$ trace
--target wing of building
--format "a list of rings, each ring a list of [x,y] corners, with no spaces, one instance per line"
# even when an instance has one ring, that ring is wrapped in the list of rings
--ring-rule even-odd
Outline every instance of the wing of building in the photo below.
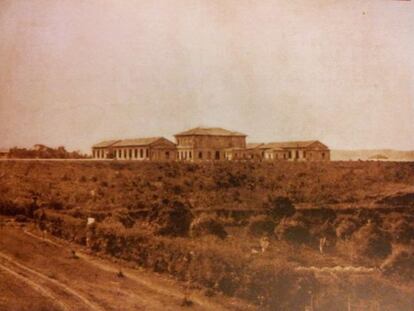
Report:
[[[92,147],[93,157],[96,159],[109,159],[132,160],[175,160],[176,156],[176,146],[174,143],[163,137],[148,137],[146,138],[142,138],[118,140],[112,140],[100,142]]]
[[[310,141],[299,141],[279,142],[275,142],[263,144],[260,148],[263,150],[263,158],[266,160],[279,160],[302,161],[330,161],[330,151],[328,147],[324,144],[317,140],[312,140]]]

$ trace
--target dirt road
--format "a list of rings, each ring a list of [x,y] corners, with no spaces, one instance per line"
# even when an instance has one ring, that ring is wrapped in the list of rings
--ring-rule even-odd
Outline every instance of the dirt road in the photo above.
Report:
[[[35,231],[9,224],[0,228],[0,310],[28,310],[32,311],[41,310],[90,310],[94,311],[113,310],[234,310],[242,308],[239,303],[220,297],[209,299],[198,292],[186,290],[184,285],[170,279],[144,271],[128,268],[123,265],[107,260],[100,259],[73,245],[48,237],[42,237]],[[193,305],[183,306],[184,297],[188,297]],[[122,269],[122,276],[118,273]],[[21,295],[15,292],[20,291]],[[76,250],[75,254],[71,250]]]

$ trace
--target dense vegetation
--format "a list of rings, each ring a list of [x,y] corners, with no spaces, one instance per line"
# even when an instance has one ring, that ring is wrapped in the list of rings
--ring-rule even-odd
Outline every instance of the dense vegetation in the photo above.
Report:
[[[39,147],[32,149],[15,147],[10,149],[8,157],[10,158],[17,159],[21,158],[28,159],[33,159],[37,158],[42,159],[76,159],[87,158],[88,156],[83,154],[79,151],[67,151],[64,146],[60,146],[56,148],[49,147],[44,145],[39,145]]]
[[[313,303],[316,310],[347,310],[348,304],[352,304],[354,310],[366,310],[380,305],[381,310],[411,310],[414,303],[414,263],[412,258],[414,247],[414,163],[382,162],[282,163],[210,163],[196,164],[174,163],[86,162],[16,162],[0,163],[0,213],[16,217],[17,221],[35,221],[40,228],[60,237],[85,245],[93,250],[131,261],[158,272],[166,273],[204,289],[209,296],[217,292],[243,298],[263,309],[276,310],[301,310]],[[94,217],[98,222],[87,228],[86,217]]]

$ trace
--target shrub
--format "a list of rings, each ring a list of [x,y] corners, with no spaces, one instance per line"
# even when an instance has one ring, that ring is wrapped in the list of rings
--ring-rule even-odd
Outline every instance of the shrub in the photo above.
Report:
[[[405,249],[401,248],[394,250],[390,256],[384,261],[380,268],[383,273],[387,275],[397,276],[407,280],[414,280],[414,250],[412,247],[409,249]]]
[[[292,202],[289,198],[280,196],[276,197],[269,197],[267,201],[264,203],[264,207],[266,210],[268,215],[272,218],[276,220],[279,220],[285,217],[289,217],[295,214],[296,210]]]
[[[208,215],[202,215],[199,217],[195,218],[192,222],[190,226],[190,237],[198,237],[206,235],[213,235],[218,237],[224,240],[228,235],[221,222],[212,216]]]
[[[355,231],[359,228],[359,226],[356,220],[351,217],[347,216],[349,217],[341,218],[337,219],[337,220],[334,225],[336,227],[335,231],[336,233],[336,237],[343,240],[350,238]]]
[[[370,222],[369,222],[354,233],[350,240],[352,248],[353,255],[360,258],[364,257],[371,258],[384,258],[388,256],[391,252],[392,248],[389,236],[385,232],[380,230],[377,226]]]
[[[281,221],[274,231],[278,239],[288,241],[297,244],[306,244],[312,241],[311,235],[308,228],[302,223],[296,220],[288,220],[286,219]]]
[[[248,280],[242,288],[242,297],[254,302],[260,306],[259,310],[276,310],[280,311],[295,310],[304,310],[305,306],[309,305],[310,299],[310,291],[316,286],[317,280],[309,273],[298,273],[289,265],[285,263],[275,263],[277,264],[258,265],[251,270],[247,275]]]
[[[27,222],[27,217],[24,215],[16,215],[15,217],[15,221],[18,222],[24,223],[22,222]]]
[[[317,238],[321,238],[323,237],[327,238],[331,240],[335,240],[336,238],[336,231],[334,227],[329,221],[325,221],[325,222],[321,224],[317,224],[313,225],[310,227],[310,231],[313,237]]]
[[[175,199],[171,200],[167,199],[163,199],[161,203],[155,204],[151,209],[149,213],[148,218],[149,222],[156,226],[156,232],[161,235],[178,236],[188,236],[189,230],[193,217],[189,205],[179,200]]]
[[[121,210],[117,210],[115,214],[112,217],[116,219],[116,221],[120,222],[126,228],[130,228],[134,225],[135,221],[130,215],[128,210],[126,209],[119,209]]]
[[[392,223],[389,229],[389,233],[390,233],[394,241],[398,243],[402,243],[406,244],[411,242],[414,238],[414,226],[404,219],[400,219],[393,223]]]
[[[54,210],[63,210],[64,208],[64,204],[59,200],[55,198],[52,198],[47,204],[48,207]]]
[[[8,200],[0,199],[0,214],[3,215],[9,216],[24,215],[26,214],[26,206],[21,204],[17,204],[17,203],[10,200]]]
[[[247,229],[249,233],[255,236],[271,235],[274,232],[276,224],[275,223],[272,219],[264,215],[258,215],[260,216],[255,216],[250,219]]]

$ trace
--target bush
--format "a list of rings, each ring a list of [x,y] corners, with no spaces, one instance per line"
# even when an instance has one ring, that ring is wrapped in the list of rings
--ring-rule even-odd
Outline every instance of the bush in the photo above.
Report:
[[[259,306],[259,310],[276,310],[280,311],[297,310],[303,310],[309,305],[310,299],[310,291],[316,287],[317,281],[310,273],[300,273],[295,271],[292,267],[285,263],[275,263],[277,264],[258,265],[248,272],[248,282],[242,288],[242,297],[254,302]]]
[[[296,210],[293,204],[290,199],[286,197],[279,196],[277,197],[269,197],[267,201],[267,202],[264,203],[264,208],[266,209],[267,213],[271,218],[275,220],[279,220],[285,217],[289,217],[294,215],[296,211]]]
[[[308,228],[302,223],[296,220],[285,220],[287,219],[281,221],[274,231],[278,239],[283,240],[297,244],[309,244],[312,240],[311,235]]]
[[[392,248],[391,242],[391,238],[385,232],[380,230],[377,226],[370,222],[369,223],[360,228],[357,232],[354,233],[350,240],[352,248],[353,256],[361,258],[365,257],[368,258],[384,258],[388,256],[391,252]]]
[[[355,231],[359,228],[359,225],[356,220],[351,217],[347,216],[349,217],[341,218],[337,219],[337,220],[334,225],[336,227],[335,231],[336,233],[336,237],[343,240],[350,238]]]
[[[149,222],[157,227],[155,232],[161,235],[176,236],[188,236],[190,226],[193,219],[194,218],[191,212],[189,205],[179,200],[175,199],[172,200],[166,199],[159,203],[154,205],[151,209],[149,213],[148,218]]]
[[[16,215],[15,217],[15,221],[17,222],[24,223],[22,222],[27,222],[28,219],[27,218],[25,215]]]
[[[394,241],[398,243],[402,243],[407,244],[411,242],[414,238],[414,226],[404,219],[400,219],[393,223],[392,223],[389,229],[389,233],[390,233]]]
[[[337,239],[335,229],[333,225],[328,221],[325,221],[325,222],[319,225],[320,224],[312,225],[310,227],[310,232],[312,239],[316,241],[322,239],[322,238],[326,239],[323,248],[326,251],[330,251],[334,250],[334,246],[336,245]]]
[[[17,203],[10,200],[8,200],[0,199],[0,214],[2,215],[9,216],[24,215],[28,212],[26,212],[26,207],[27,203],[25,201],[22,205],[22,203]]]
[[[394,250],[390,256],[384,261],[380,268],[382,272],[386,275],[391,275],[400,277],[406,280],[414,280],[414,250],[412,247],[409,249],[405,249],[401,248]]]
[[[195,218],[192,222],[190,226],[190,237],[198,237],[206,235],[213,235],[218,237],[222,239],[226,238],[228,234],[227,233],[222,224],[213,217],[208,215],[202,215],[199,217]]]
[[[268,217],[264,215],[260,215],[258,216],[252,217],[249,222],[247,229],[249,233],[255,236],[272,235],[275,229],[276,224],[273,220]]]
[[[64,204],[59,200],[55,198],[52,198],[47,204],[48,207],[54,210],[58,210],[59,211],[64,209]]]

